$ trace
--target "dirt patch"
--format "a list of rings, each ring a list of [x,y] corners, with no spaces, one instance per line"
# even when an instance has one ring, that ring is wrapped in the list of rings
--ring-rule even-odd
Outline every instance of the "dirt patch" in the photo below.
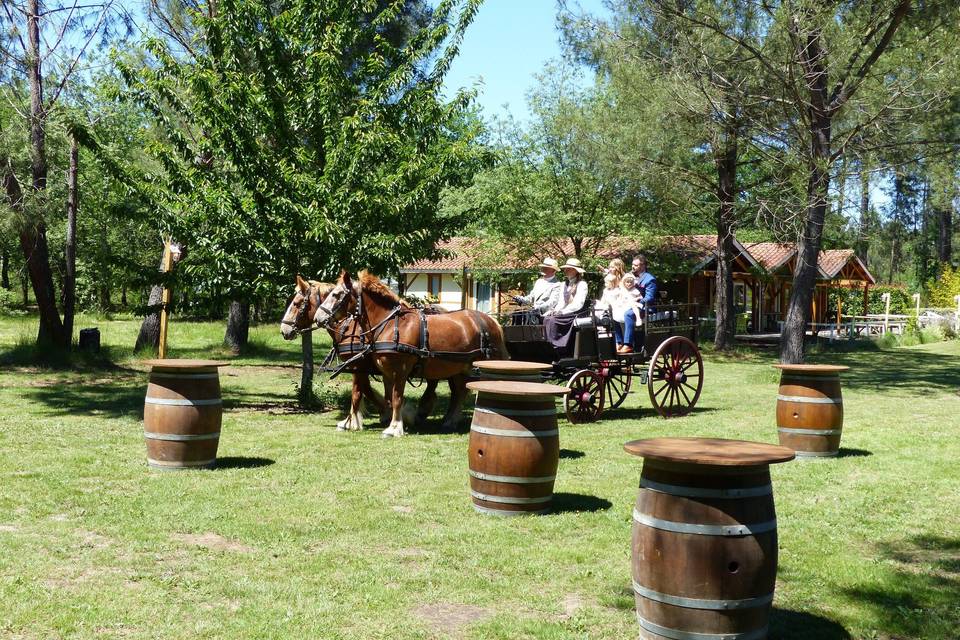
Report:
[[[0,524],[0,532],[13,533],[19,531],[19,527],[15,525],[9,524]]]
[[[561,606],[562,612],[559,617],[562,620],[567,620],[573,617],[582,609],[588,605],[587,601],[580,594],[572,593],[564,596],[564,597],[561,601]]]
[[[477,606],[451,603],[442,603],[444,604],[421,605],[412,612],[435,631],[457,637],[464,628],[474,622],[488,618],[492,615],[491,611]]]
[[[406,514],[410,514],[414,511],[412,507],[401,505],[395,505],[390,508],[396,512]]]
[[[172,539],[176,541],[198,546],[217,551],[242,552],[254,552],[253,548],[238,542],[230,540],[212,532],[200,534],[173,534]]]
[[[244,412],[261,412],[273,415],[288,415],[312,413],[313,411],[303,408],[292,402],[288,403],[280,402],[240,402],[224,408],[225,413]]]
[[[429,553],[425,550],[420,548],[410,547],[412,548],[401,548],[393,550],[393,554],[398,558],[411,559],[417,559],[429,557]]]
[[[85,548],[97,550],[101,550],[111,546],[111,540],[108,538],[92,531],[78,531],[81,540],[80,544],[81,548]]]

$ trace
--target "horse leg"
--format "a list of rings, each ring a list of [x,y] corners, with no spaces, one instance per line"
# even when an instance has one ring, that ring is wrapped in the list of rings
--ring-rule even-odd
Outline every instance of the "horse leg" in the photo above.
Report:
[[[402,418],[402,413],[404,398],[404,392],[407,379],[407,371],[401,370],[392,373],[389,377],[389,385],[391,388],[391,402],[392,416],[390,424],[383,432],[382,437],[399,437],[404,435],[404,426]],[[384,377],[386,383],[388,380],[388,374],[384,371]]]
[[[360,374],[360,383],[362,396],[369,402],[380,415],[380,421],[383,426],[389,423],[390,415],[389,405],[386,399],[386,395],[389,395],[386,382],[384,382],[385,394],[381,394],[372,387],[369,375],[365,374]]]
[[[441,430],[451,432],[455,430],[461,420],[462,414],[462,406],[467,394],[467,376],[463,374],[459,374],[450,378],[448,381],[451,393],[449,407],[441,425]]]
[[[362,400],[364,393],[364,386],[369,390],[369,379],[366,375],[358,374],[354,374],[351,396],[351,403],[349,415],[341,421],[337,423],[337,431],[352,430],[362,430],[364,415],[362,405]]]
[[[427,418],[431,414],[437,399],[436,389],[440,380],[428,380],[423,394],[419,402],[414,424],[421,425],[425,423]]]

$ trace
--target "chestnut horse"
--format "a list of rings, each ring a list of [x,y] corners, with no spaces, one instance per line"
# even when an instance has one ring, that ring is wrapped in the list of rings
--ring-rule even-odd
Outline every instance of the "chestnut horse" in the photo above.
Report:
[[[462,403],[466,395],[466,384],[472,361],[508,358],[501,327],[496,320],[484,313],[475,311],[457,311],[445,314],[429,315],[402,304],[398,296],[372,274],[361,271],[355,284],[344,270],[335,287],[328,295],[315,314],[317,327],[330,329],[348,317],[353,317],[360,329],[364,348],[382,373],[392,412],[391,423],[382,436],[402,436],[404,432],[402,413],[405,385],[412,374],[421,377],[429,383],[447,379],[451,390],[450,404],[441,426],[441,430],[453,430],[460,420]],[[428,386],[421,399],[418,417],[426,416],[436,397],[432,387]]]
[[[303,280],[298,274],[294,295],[281,321],[281,332],[284,340],[291,340],[302,333],[313,329],[313,317],[320,305],[335,286],[334,284]],[[366,398],[379,410],[381,422],[386,425],[390,417],[389,406],[384,397],[371,387],[369,377],[362,365],[353,375],[353,383],[351,397],[351,405],[348,416],[337,424],[337,430],[362,430],[364,417],[362,399]],[[328,331],[336,346],[337,338],[333,331]]]
[[[291,340],[306,331],[312,331],[314,327],[313,316],[335,285],[311,280],[307,282],[298,275],[294,295],[281,321],[281,332],[284,340]],[[359,364],[354,370],[350,409],[347,417],[337,423],[337,431],[362,430],[364,417],[362,399],[365,398],[379,411],[381,424],[385,426],[389,423],[391,415],[390,407],[384,396],[372,388],[367,370],[373,364],[368,360]],[[340,336],[333,330],[327,330],[335,346],[352,340],[350,330]],[[421,421],[431,408],[422,404],[418,408],[417,421]],[[425,396],[429,396],[436,388],[437,380],[427,385]]]

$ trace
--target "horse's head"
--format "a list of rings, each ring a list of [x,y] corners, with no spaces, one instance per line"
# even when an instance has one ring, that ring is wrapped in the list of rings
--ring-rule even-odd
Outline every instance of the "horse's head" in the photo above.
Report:
[[[337,283],[329,293],[314,315],[314,323],[321,328],[328,328],[341,321],[356,309],[359,295],[348,273],[344,269]]]
[[[298,275],[294,294],[281,322],[281,332],[285,340],[290,340],[303,332],[311,329],[312,319],[317,310],[333,288],[331,284],[304,280]]]

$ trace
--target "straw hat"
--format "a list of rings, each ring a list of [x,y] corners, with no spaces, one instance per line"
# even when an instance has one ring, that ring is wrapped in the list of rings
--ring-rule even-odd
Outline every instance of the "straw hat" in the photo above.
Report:
[[[569,268],[577,271],[582,276],[585,272],[579,260],[575,258],[568,258],[564,264],[560,268],[561,270],[565,270]]]
[[[541,268],[550,268],[555,270],[559,269],[558,263],[555,259],[548,257],[543,260],[543,262],[538,265]]]

